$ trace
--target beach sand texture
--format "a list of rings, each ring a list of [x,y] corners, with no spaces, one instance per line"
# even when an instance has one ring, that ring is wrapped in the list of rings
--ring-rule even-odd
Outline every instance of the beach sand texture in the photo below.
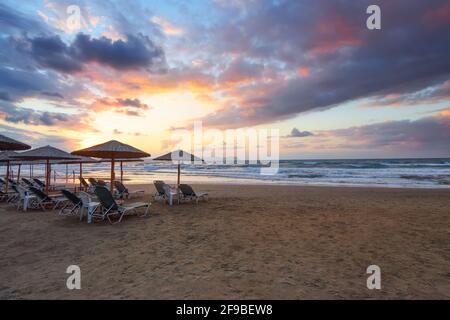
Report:
[[[76,217],[61,217],[55,212],[18,212],[9,204],[0,204],[0,299],[302,299],[382,298],[450,299],[450,190],[438,190],[326,187],[226,185],[196,185],[195,189],[209,192],[211,198],[207,202],[169,206],[154,201],[146,218],[126,217],[121,224],[113,225],[103,222],[92,224],[78,221]],[[82,290],[67,290],[65,269],[70,265],[80,265]],[[381,290],[368,290],[366,286],[366,268],[373,263],[381,267]],[[148,191],[144,198],[131,201],[149,200],[154,192],[153,186],[134,186]]]

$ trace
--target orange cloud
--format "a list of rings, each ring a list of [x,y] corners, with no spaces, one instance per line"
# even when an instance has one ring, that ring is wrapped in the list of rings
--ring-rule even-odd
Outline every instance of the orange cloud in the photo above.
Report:
[[[356,32],[345,18],[338,16],[333,16],[333,15],[321,20],[316,27],[316,33],[317,43],[315,43],[311,52],[314,55],[319,55],[333,52],[343,46],[352,45],[357,45],[362,43],[361,39],[358,37]]]
[[[298,70],[298,74],[303,77],[308,77],[310,74],[310,69],[305,67],[300,67]]]

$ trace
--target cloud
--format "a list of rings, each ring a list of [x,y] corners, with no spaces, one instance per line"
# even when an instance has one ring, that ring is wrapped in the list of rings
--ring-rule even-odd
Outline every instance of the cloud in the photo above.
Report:
[[[74,56],[72,50],[61,40],[59,36],[56,35],[47,37],[43,36],[30,39],[31,50],[31,54],[41,66],[48,67],[63,72],[70,73],[83,70],[83,62],[77,60]]]
[[[150,108],[147,104],[143,103],[137,98],[132,99],[130,98],[118,98],[114,99],[102,98],[97,100],[91,105],[90,110],[93,111],[105,111],[112,110],[119,113],[124,113],[130,116],[138,116],[142,115],[140,111],[146,110],[150,110]]]
[[[9,34],[7,35],[19,34],[30,31],[35,32],[47,32],[48,28],[42,23],[40,21],[22,13],[4,4],[0,3],[0,34]]]
[[[438,103],[450,99],[450,80],[445,81],[445,82],[419,90],[415,92],[406,94],[392,94],[376,96],[366,103],[365,103],[360,106],[366,107],[389,106],[410,106],[420,104],[429,104]]]
[[[164,34],[171,36],[179,36],[183,34],[184,33],[183,29],[172,24],[172,23],[165,19],[161,17],[157,16],[153,16],[150,21],[160,26]]]
[[[263,61],[266,69],[273,69],[280,77],[268,87],[265,77],[260,77],[244,88],[234,88],[233,96],[239,97],[221,109],[200,119],[210,127],[242,127],[283,120],[302,113],[335,107],[350,101],[371,98],[381,99],[394,95],[401,95],[406,98],[426,89],[442,85],[450,77],[450,60],[447,55],[450,50],[450,20],[441,19],[439,24],[430,29],[423,20],[426,15],[435,14],[442,8],[446,9],[439,16],[446,16],[447,9],[445,0],[419,1],[398,1],[394,2],[378,1],[382,8],[383,16],[382,30],[375,32],[365,28],[366,7],[374,1],[351,1],[335,2],[320,0],[311,3],[292,1],[265,2],[238,16],[225,15],[224,22],[213,25],[208,31],[214,42],[210,49],[219,56],[243,57],[252,61]],[[307,68],[308,76],[298,75],[299,68]],[[408,7],[408,15],[404,14],[404,6]]]
[[[226,84],[240,83],[250,81],[258,78],[261,76],[265,66],[259,64],[250,62],[243,59],[236,59],[230,63],[227,67],[218,77],[218,82]]]
[[[75,149],[79,146],[80,140],[78,139],[63,137],[58,134],[53,135],[51,134],[45,134],[35,131],[17,128],[8,125],[0,124],[0,133],[15,139],[19,141],[25,142],[33,147],[38,147],[46,145],[51,145],[61,149],[70,151]]]
[[[291,133],[285,137],[291,138],[300,137],[305,137],[311,136],[315,135],[311,132],[307,131],[301,131],[296,128],[293,128],[291,131]]]
[[[316,134],[317,138],[322,139],[323,148],[334,148],[340,150],[344,153],[350,150],[361,150],[367,152],[377,153],[384,156],[423,157],[430,157],[430,155],[438,157],[446,157],[450,156],[450,120],[450,109],[447,109],[434,116],[425,117],[415,120],[407,120],[389,121],[385,122],[334,130],[322,131]]]
[[[30,108],[17,107],[10,103],[0,102],[0,118],[7,122],[14,123],[23,123],[29,125],[36,125],[53,126],[60,125],[65,123],[69,123],[71,120],[69,115],[63,113],[47,112],[40,112]]]
[[[23,51],[29,50],[29,53],[41,66],[51,68],[61,72],[72,73],[83,70],[86,64],[93,62],[119,70],[146,69],[147,71],[160,72],[166,68],[164,51],[153,43],[148,37],[141,34],[136,35],[128,35],[126,42],[121,39],[114,41],[105,37],[101,37],[97,39],[83,33],[79,33],[71,44],[67,45],[58,35],[48,36],[39,36],[28,40],[30,46],[22,44],[19,48]]]
[[[117,98],[119,99],[116,99],[116,103],[121,106],[137,108],[140,109],[149,110],[149,106],[147,104],[141,103],[139,99],[135,98],[135,99],[126,98],[126,99]]]
[[[84,34],[78,34],[70,49],[75,57],[84,62],[95,62],[115,68],[120,70],[125,69],[129,69],[144,68],[148,70],[162,70],[165,66],[165,58],[164,51],[153,43],[148,37],[141,34],[127,36],[127,41],[120,40],[114,41],[105,37],[96,39]]]

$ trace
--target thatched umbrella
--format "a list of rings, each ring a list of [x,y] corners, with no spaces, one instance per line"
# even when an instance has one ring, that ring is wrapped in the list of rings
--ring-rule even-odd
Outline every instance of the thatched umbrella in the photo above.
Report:
[[[48,189],[51,181],[50,177],[51,169],[51,160],[74,160],[79,158],[68,153],[64,151],[51,146],[42,147],[27,151],[19,154],[12,158],[16,158],[26,160],[45,160],[46,165],[45,184],[45,190],[48,194]]]
[[[31,146],[0,134],[0,149],[1,151],[14,150],[26,150],[31,149]]]
[[[167,161],[178,162],[177,184],[177,188],[179,187],[180,181],[181,163],[191,163],[198,162],[203,163],[204,161],[200,158],[182,150],[176,150],[169,153],[165,154],[153,159],[153,160],[158,161]]]
[[[115,174],[114,168],[116,160],[125,159],[145,157],[149,157],[150,154],[126,144],[120,142],[115,140],[112,140],[107,142],[90,147],[85,149],[79,150],[72,152],[73,155],[93,157],[98,158],[105,159],[109,159],[111,162],[111,178],[110,189],[113,193]]]
[[[80,156],[79,155],[78,159],[69,160],[57,161],[54,163],[59,164],[66,164],[66,182],[67,184],[68,176],[67,165],[72,164],[79,164],[79,170],[80,178],[82,178],[83,172],[82,167],[83,163],[97,163],[100,161],[90,157]],[[82,186],[81,183],[81,179],[80,181],[80,190]]]

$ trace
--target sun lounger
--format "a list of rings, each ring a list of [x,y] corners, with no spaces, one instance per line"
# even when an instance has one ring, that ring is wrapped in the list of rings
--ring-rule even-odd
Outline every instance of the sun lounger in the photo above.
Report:
[[[208,193],[204,192],[198,192],[196,193],[190,185],[186,184],[181,184],[180,183],[179,188],[181,192],[181,200],[188,200],[190,201],[195,200],[197,204],[200,199],[207,199],[208,195]]]
[[[16,194],[16,192],[15,191],[11,192],[8,192],[6,193],[0,190],[0,201],[4,202],[2,201],[9,202],[11,198],[12,196],[13,198]]]
[[[47,207],[51,206],[52,210],[56,209],[59,205],[64,203],[68,201],[66,197],[52,197],[46,194],[41,190],[35,187],[30,187],[29,189],[37,198],[37,206],[41,208],[45,211]]]
[[[37,197],[35,195],[31,195],[28,190],[24,187],[18,184],[17,185],[13,185],[12,188],[17,194],[10,202],[18,204],[16,206],[17,210],[23,209],[21,210],[25,211],[29,208],[33,208],[34,209],[38,208],[38,201],[36,201]]]
[[[156,192],[154,196],[155,200],[157,200],[164,199],[165,193],[163,186],[166,183],[163,181],[159,180],[155,180],[154,183],[154,187],[155,185]]]
[[[91,195],[86,192],[81,191],[78,195],[82,202],[83,210],[84,208],[83,213],[86,212],[87,216],[88,223],[92,222],[92,217],[93,215],[97,210],[100,206],[100,203],[92,200]],[[80,222],[82,219],[82,214],[80,217]]]
[[[97,183],[100,187],[101,186],[107,187],[108,185],[104,180],[98,179],[97,178]]]
[[[90,183],[94,190],[97,186],[103,186],[107,187],[108,185],[104,180],[92,178],[88,178],[89,183]]]
[[[156,200],[163,200],[171,205],[173,204],[173,198],[177,198],[179,204],[179,194],[171,189],[170,186],[163,181],[159,180],[155,180],[154,183],[155,188],[157,191],[153,198]]]
[[[105,220],[105,216],[111,224],[119,223],[122,219],[125,214],[133,212],[137,209],[141,208],[145,208],[145,214],[142,216],[146,216],[151,203],[147,203],[141,202],[124,205],[117,204],[114,198],[109,190],[105,187],[98,186],[95,190],[97,197],[103,208],[101,215],[93,214],[93,218],[99,218]],[[113,216],[119,216],[118,220],[114,221],[110,218]]]
[[[33,178],[33,180],[37,186],[41,189],[45,189],[45,183],[41,181],[41,180],[37,178]]]
[[[87,182],[84,178],[80,177],[79,176],[80,183],[81,181],[82,189],[83,190],[87,192],[92,193],[93,193],[95,188],[94,188],[92,184],[91,185],[87,183]]]
[[[21,178],[22,181],[24,186],[29,187],[35,187],[38,185],[36,185],[28,179],[26,178]]]
[[[64,190],[61,190],[62,195],[67,198],[68,201],[66,203],[60,210],[58,214],[66,216],[80,215],[81,217],[83,208],[82,203],[82,201],[78,196],[71,192],[67,190],[63,189]]]
[[[146,192],[143,190],[139,190],[131,191],[131,192],[119,181],[114,181],[114,185],[117,192],[117,197],[120,199],[128,199],[133,195],[142,195]]]

